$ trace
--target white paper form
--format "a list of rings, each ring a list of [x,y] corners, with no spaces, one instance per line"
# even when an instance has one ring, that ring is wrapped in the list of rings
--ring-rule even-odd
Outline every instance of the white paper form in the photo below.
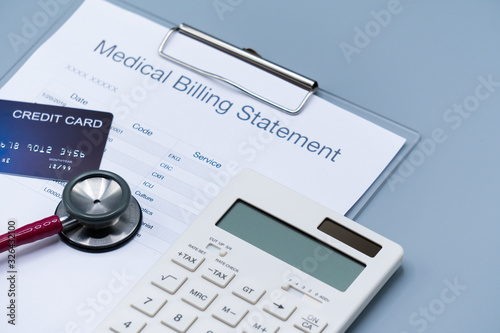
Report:
[[[358,200],[402,147],[405,139],[314,96],[300,116],[291,117],[223,85],[162,59],[156,52],[168,29],[137,15],[103,1],[91,0],[85,2],[69,20],[35,53],[0,91],[0,98],[85,108],[113,112],[115,116],[101,167],[116,172],[126,179],[143,210],[144,222],[139,234],[129,245],[107,254],[88,254],[70,248],[56,238],[18,249],[19,286],[17,324],[13,327],[2,320],[0,331],[91,332],[140,277],[185,229],[238,170],[244,167],[251,168],[343,214]],[[63,185],[58,182],[0,175],[1,225],[13,216],[18,222],[18,227],[53,213],[62,193]],[[200,43],[192,43],[187,37],[175,39],[172,45],[178,54],[213,59],[212,51]],[[297,94],[288,83],[279,89],[283,96]],[[1,279],[0,290],[8,290],[5,279]],[[243,64],[237,69],[246,74],[249,69]],[[88,141],[101,139],[89,136]]]

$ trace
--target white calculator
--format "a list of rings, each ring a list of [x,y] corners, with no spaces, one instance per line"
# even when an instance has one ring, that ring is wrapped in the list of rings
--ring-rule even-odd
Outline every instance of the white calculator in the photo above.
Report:
[[[244,170],[234,178],[100,325],[96,332],[151,333],[171,332],[216,333],[236,332],[255,333],[322,333],[344,332],[399,266],[403,256],[403,249],[397,244],[329,209],[251,170]]]

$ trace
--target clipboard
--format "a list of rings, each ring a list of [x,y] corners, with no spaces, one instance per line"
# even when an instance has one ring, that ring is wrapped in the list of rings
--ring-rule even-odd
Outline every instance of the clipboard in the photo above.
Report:
[[[420,138],[420,134],[411,129],[344,99],[330,92],[319,88],[317,82],[304,76],[262,58],[251,50],[239,48],[201,31],[184,24],[178,26],[142,9],[121,0],[107,0],[107,1],[130,11],[135,12],[170,29],[166,36],[158,42],[158,54],[167,61],[172,61],[200,74],[225,83],[242,92],[292,117],[300,117],[301,112],[307,112],[307,102],[313,94],[371,122],[406,139],[405,143],[398,153],[374,182],[345,215],[354,220],[373,196],[416,145]],[[182,59],[170,56],[168,52],[169,40],[176,32],[194,39],[198,42],[204,43],[240,60],[245,62],[259,70],[262,70],[303,90],[299,103],[292,105],[285,105],[274,100],[273,96],[265,96],[242,84],[238,80],[230,79],[214,71],[209,71],[186,62]],[[10,78],[38,48],[42,44],[70,17],[83,1],[77,1],[66,9],[59,19],[55,22],[9,71],[6,75],[0,78],[0,86],[4,85]]]
[[[298,115],[303,109],[307,101],[318,88],[317,82],[264,59],[256,52],[250,49],[240,49],[223,41],[185,24],[182,24],[178,26],[170,29],[161,43],[158,51],[159,55],[168,60],[176,63],[200,74],[221,81],[262,102],[288,114],[293,115]],[[298,105],[294,107],[284,105],[260,94],[230,78],[203,69],[171,56],[166,52],[167,44],[173,33],[179,33],[206,44],[261,69],[305,90],[305,92]]]

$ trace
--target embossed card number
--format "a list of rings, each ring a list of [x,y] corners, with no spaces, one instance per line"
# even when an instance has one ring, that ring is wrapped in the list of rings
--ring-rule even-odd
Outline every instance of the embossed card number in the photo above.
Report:
[[[111,113],[14,101],[0,100],[0,172],[18,175],[63,180],[67,180],[82,172],[99,168],[113,117]]]

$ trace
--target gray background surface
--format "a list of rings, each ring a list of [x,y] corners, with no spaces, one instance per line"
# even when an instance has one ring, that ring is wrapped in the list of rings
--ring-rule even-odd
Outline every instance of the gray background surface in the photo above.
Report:
[[[187,23],[238,46],[253,48],[266,58],[317,80],[321,88],[418,131],[422,136],[421,142],[362,212],[357,221],[399,243],[405,248],[405,259],[402,267],[350,328],[349,332],[498,332],[500,328],[499,306],[500,302],[498,243],[500,207],[499,202],[500,104],[500,2],[452,0],[437,1],[421,0],[328,1],[198,0],[184,1],[161,0],[127,1],[133,6],[148,11],[174,24]],[[0,77],[4,75],[38,44],[43,35],[74,9],[74,0],[25,0],[0,2]],[[37,23],[36,29],[22,32],[27,21]],[[14,35],[23,37],[13,42]],[[341,48],[352,51],[349,55]]]

